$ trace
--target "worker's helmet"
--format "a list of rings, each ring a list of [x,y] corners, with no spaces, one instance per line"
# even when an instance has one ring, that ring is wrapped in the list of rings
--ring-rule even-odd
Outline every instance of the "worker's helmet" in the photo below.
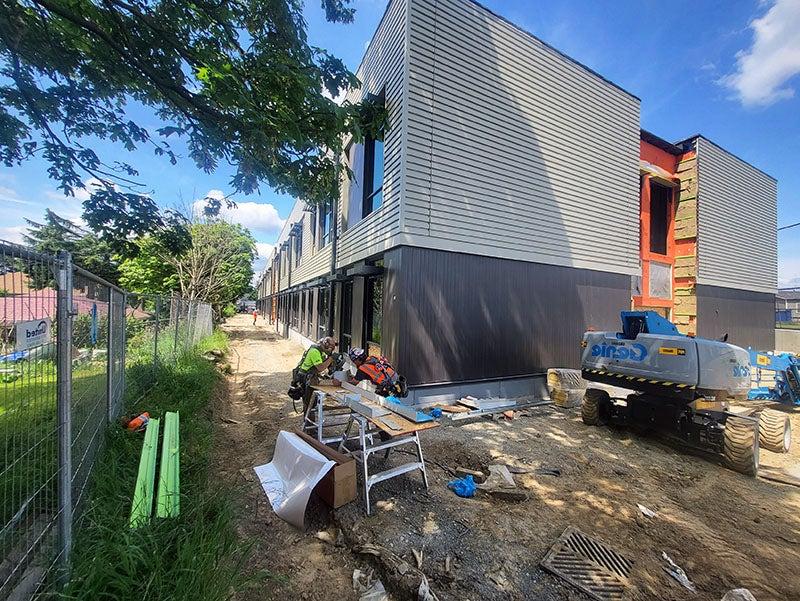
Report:
[[[348,355],[352,362],[362,361],[365,360],[367,356],[367,352],[363,349],[358,347],[354,347],[349,350]]]
[[[327,351],[333,351],[337,345],[336,341],[331,336],[326,336],[318,339],[317,345],[321,347]]]

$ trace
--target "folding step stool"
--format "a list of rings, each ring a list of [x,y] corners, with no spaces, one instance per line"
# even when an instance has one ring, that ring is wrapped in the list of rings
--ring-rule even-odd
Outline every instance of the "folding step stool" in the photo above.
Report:
[[[394,436],[388,441],[375,442],[373,436],[383,431],[362,415],[352,413],[339,445],[338,451],[352,456],[361,464],[363,470],[366,511],[367,515],[371,514],[370,493],[371,487],[378,483],[415,470],[421,470],[426,490],[429,486],[418,430],[408,434]],[[385,451],[384,459],[389,457],[391,449],[405,444],[415,444],[417,452],[417,461],[404,464],[379,473],[369,474],[368,460],[371,455],[381,451]],[[359,448],[350,450],[347,446],[347,441],[359,440]],[[355,425],[358,427],[358,436],[349,436],[351,428]]]

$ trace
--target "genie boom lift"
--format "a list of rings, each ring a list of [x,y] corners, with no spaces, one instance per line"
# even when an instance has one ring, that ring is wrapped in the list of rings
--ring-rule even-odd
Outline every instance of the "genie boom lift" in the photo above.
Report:
[[[667,435],[693,447],[723,455],[727,465],[734,470],[753,476],[757,475],[760,446],[775,452],[787,452],[791,441],[791,429],[788,416],[782,412],[766,409],[756,416],[753,412],[733,413],[729,411],[729,402],[747,400],[751,382],[750,355],[748,351],[726,342],[685,336],[669,321],[652,311],[622,311],[622,332],[586,332],[583,337],[581,369],[585,380],[613,385],[615,389],[588,387],[582,405],[582,418],[587,425],[628,424]],[[623,397],[617,388],[625,388]]]

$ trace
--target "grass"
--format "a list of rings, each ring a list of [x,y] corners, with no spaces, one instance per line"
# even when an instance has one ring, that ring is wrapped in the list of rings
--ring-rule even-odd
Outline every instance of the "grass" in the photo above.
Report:
[[[43,510],[52,511],[56,506],[57,437],[56,392],[56,371],[54,362],[41,360],[22,366],[22,376],[14,382],[0,384],[0,451],[4,458],[4,464],[0,469],[0,523],[7,524],[26,499],[31,498],[33,505]],[[105,412],[106,371],[104,362],[87,362],[73,371],[73,419],[76,424],[72,434],[77,438],[79,425],[102,403]],[[0,556],[4,557],[17,540],[7,532],[0,540]],[[81,441],[76,439],[76,454],[82,452]]]
[[[212,432],[209,403],[219,376],[211,363],[194,353],[182,355],[174,365],[163,362],[158,369],[158,384],[126,410],[132,415],[148,410],[153,417],[163,417],[166,411],[180,411],[181,514],[178,518],[153,520],[150,525],[131,530],[128,523],[143,434],[131,434],[114,424],[108,431],[105,448],[96,465],[87,510],[76,530],[71,581],[61,595],[63,599],[166,600],[220,600],[229,598],[231,591],[243,583],[240,574],[246,551],[240,550],[233,525],[232,504],[211,470]],[[224,334],[218,332],[201,343],[199,352],[228,347]]]

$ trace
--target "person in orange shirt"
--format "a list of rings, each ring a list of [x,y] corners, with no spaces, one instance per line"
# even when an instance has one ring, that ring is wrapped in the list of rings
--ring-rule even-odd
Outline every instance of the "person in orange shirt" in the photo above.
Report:
[[[256,326],[257,319],[258,315],[258,310],[256,309],[255,308],[252,314],[253,318],[253,325]]]

